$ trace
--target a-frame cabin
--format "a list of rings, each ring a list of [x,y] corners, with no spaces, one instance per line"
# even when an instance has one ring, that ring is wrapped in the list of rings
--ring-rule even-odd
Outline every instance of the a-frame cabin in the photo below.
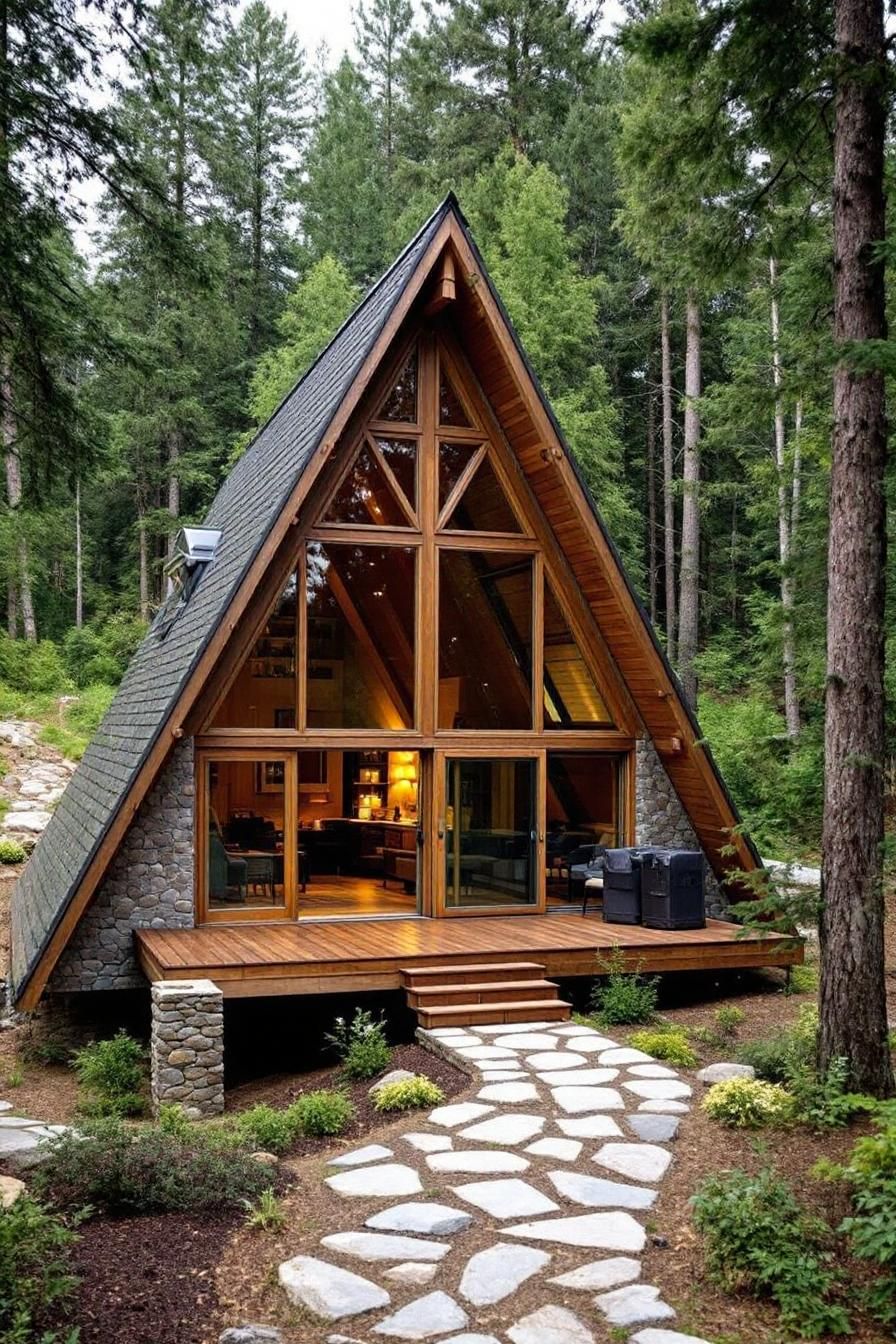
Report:
[[[725,880],[759,865],[721,779],[583,482],[453,198],[448,198],[374,287],[236,464],[199,531],[188,537],[184,566],[18,885],[13,901],[13,993],[19,1008],[34,1009],[42,995],[146,987],[148,981],[212,979],[227,996],[398,988],[402,969],[526,962],[559,976],[594,973],[596,951],[617,944],[647,971],[785,964],[798,956],[778,939],[739,938],[734,924],[711,919],[704,929],[670,932],[605,924],[595,908],[582,918],[565,860],[578,845],[647,843],[703,848],[714,915],[723,912]]]

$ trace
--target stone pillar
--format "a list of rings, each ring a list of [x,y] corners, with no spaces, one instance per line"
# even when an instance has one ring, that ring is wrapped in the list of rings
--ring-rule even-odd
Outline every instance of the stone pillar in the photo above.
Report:
[[[151,988],[152,1012],[151,1039],[151,1091],[154,1114],[163,1103],[177,1103],[194,1119],[220,1114],[224,1108],[224,1063],[223,993],[212,980],[155,981]]]

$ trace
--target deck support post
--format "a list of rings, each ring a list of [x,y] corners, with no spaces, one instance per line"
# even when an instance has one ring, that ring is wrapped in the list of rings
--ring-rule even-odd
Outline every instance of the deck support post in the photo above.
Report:
[[[220,1114],[224,1108],[224,1043],[223,992],[211,979],[177,981],[155,981],[151,989],[152,1012],[151,1031],[151,1090],[153,1111],[156,1115],[163,1104],[174,1103],[180,1105],[192,1120]]]

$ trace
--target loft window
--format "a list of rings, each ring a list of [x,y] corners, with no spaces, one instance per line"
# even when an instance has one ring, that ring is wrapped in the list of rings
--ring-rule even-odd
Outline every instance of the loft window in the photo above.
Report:
[[[167,583],[167,595],[153,622],[153,630],[159,638],[163,638],[184,608],[206,567],[214,557],[222,535],[220,530],[200,527],[185,527],[180,529],[174,544],[173,553],[164,570]]]

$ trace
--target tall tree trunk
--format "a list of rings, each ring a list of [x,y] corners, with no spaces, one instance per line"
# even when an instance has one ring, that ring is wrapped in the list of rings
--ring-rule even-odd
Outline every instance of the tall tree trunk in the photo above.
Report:
[[[894,1083],[888,1046],[883,935],[882,851],[884,806],[884,663],[886,406],[883,372],[855,369],[849,347],[886,337],[884,266],[880,248],[885,233],[884,158],[887,77],[882,0],[835,0],[836,70],[833,213],[834,233],[834,336],[843,353],[834,370],[832,460],[830,498],[825,746],[825,789],[822,852],[823,901],[820,928],[821,963],[819,1064],[825,1070],[837,1056],[849,1059],[851,1086],[876,1096],[892,1095]]]
[[[800,396],[795,404],[792,470],[791,524],[790,530],[792,551],[796,547],[799,528],[802,485],[801,466],[803,411],[803,400]]]
[[[699,622],[700,505],[699,492],[700,466],[700,425],[697,401],[701,392],[701,331],[699,307],[694,291],[690,290],[687,295],[686,312],[686,344],[682,524],[678,645],[678,668],[686,700],[691,707],[696,706],[697,682],[694,661],[697,653]]]
[[[261,303],[262,285],[265,189],[264,168],[263,110],[265,95],[260,56],[256,48],[254,64],[254,79],[252,104],[254,123],[252,181],[251,236],[251,278],[252,294],[250,318],[249,353],[253,357],[259,353],[262,341]]]
[[[663,480],[663,503],[666,640],[668,657],[674,664],[676,655],[677,612],[675,562],[675,528],[672,388],[668,295],[664,292],[661,299],[661,368],[662,402]]]
[[[30,642],[37,642],[37,631],[30,573],[30,559],[27,539],[22,532],[19,511],[22,499],[22,487],[21,464],[17,443],[17,432],[13,401],[12,375],[8,361],[4,360],[0,373],[0,432],[4,454],[8,503],[18,534],[16,549],[18,564],[17,586],[24,636]]]
[[[11,577],[7,584],[7,631],[10,638],[15,640],[18,636],[18,599],[15,581]]]
[[[775,391],[774,422],[775,457],[777,476],[777,499],[781,601],[782,605],[782,664],[786,730],[791,743],[796,744],[800,733],[800,712],[796,681],[796,664],[794,618],[794,583],[792,571],[791,516],[792,489],[786,480],[786,437],[782,390],[783,375],[780,348],[780,321],[777,288],[777,264],[774,256],[769,256],[770,314],[773,383]]]
[[[652,363],[648,361],[647,378],[647,411],[646,438],[648,526],[648,569],[649,605],[651,622],[656,626],[657,616],[658,557],[657,552],[657,528],[655,462],[655,391],[652,381]]]
[[[148,541],[144,507],[142,501],[138,505],[138,519],[137,523],[138,539],[139,600],[141,621],[148,622],[150,618],[150,595]]]
[[[75,626],[80,629],[83,624],[83,558],[81,512],[81,492],[80,475],[76,478],[75,495],[75,531],[76,553],[76,588],[75,611]]]
[[[168,437],[168,470],[167,493],[167,511],[172,520],[176,520],[180,513],[180,486],[179,471],[180,449],[180,434],[174,430]],[[169,561],[173,556],[177,528],[173,523],[168,535],[167,550],[167,557]]]

